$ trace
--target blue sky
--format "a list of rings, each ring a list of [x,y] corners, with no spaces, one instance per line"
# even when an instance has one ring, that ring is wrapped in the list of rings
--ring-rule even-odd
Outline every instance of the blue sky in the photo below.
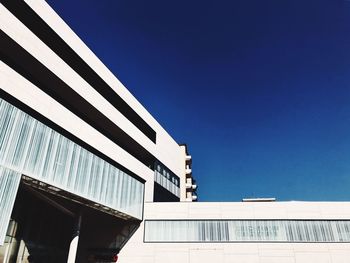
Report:
[[[202,1],[126,0],[62,0],[58,1],[48,0],[50,4],[81,38],[178,142],[186,142],[193,157],[193,170],[199,186],[198,193],[201,201],[238,201],[245,197],[275,197],[279,200],[350,200],[350,2],[341,0],[232,0]]]

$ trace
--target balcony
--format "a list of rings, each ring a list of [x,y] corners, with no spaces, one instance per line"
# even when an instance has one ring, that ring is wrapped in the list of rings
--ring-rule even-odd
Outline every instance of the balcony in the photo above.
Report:
[[[196,184],[192,184],[192,189],[195,190],[197,189],[197,185]]]
[[[192,159],[191,155],[186,155],[186,162],[192,161],[190,160]]]
[[[192,195],[192,201],[197,201],[197,195]]]
[[[192,169],[188,168],[185,169],[186,175],[188,175],[192,174]]]

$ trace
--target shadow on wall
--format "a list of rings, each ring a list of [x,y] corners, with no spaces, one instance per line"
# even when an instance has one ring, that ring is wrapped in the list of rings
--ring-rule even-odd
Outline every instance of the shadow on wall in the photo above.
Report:
[[[47,201],[50,200],[59,205],[76,214],[81,211],[82,218],[76,262],[86,263],[87,262],[98,262],[101,257],[111,256],[115,257],[125,243],[139,226],[140,221],[123,220],[65,199],[40,191],[39,195],[33,194],[33,190],[21,183],[16,199],[4,246],[0,246],[0,263],[66,263],[68,257],[69,247],[75,232],[76,218],[58,209]],[[47,197],[46,201],[40,198],[40,195]]]
[[[11,217],[11,221],[8,229],[3,253],[1,253],[3,256],[3,263],[35,263],[48,262],[57,263],[66,262],[74,221],[72,217],[66,215],[32,194],[25,185],[20,185]]]

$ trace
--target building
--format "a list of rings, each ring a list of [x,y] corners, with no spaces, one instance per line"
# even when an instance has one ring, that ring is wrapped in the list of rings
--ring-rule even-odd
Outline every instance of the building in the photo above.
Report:
[[[0,5],[0,176],[0,262],[65,262],[67,258],[69,262],[83,262],[115,257],[143,219],[143,202],[162,201],[179,201],[181,197],[180,190],[180,180],[184,180],[185,162],[184,147],[178,145],[174,140],[66,24],[45,1],[3,0]]]
[[[219,262],[349,262],[350,240],[350,203],[302,203],[288,202],[209,203],[191,202],[197,200],[197,185],[192,176],[192,158],[186,146],[177,143],[73,32],[44,0],[1,0],[0,5],[0,235],[0,262],[6,263],[19,262],[112,262],[118,260],[124,262],[158,262],[162,261],[207,262],[215,260]]]

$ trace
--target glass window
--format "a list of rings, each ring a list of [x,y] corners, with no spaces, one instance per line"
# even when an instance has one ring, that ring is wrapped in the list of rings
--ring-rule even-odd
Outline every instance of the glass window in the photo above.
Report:
[[[13,169],[22,174],[39,180],[61,189],[124,213],[142,220],[142,215],[144,184],[133,177],[127,174],[73,142],[63,136],[12,105],[1,99],[0,100],[0,166]],[[115,189],[119,189],[117,199],[115,195]]]
[[[325,242],[329,243],[340,242],[350,242],[350,220],[145,220],[145,242],[241,242],[310,242],[314,243]]]

